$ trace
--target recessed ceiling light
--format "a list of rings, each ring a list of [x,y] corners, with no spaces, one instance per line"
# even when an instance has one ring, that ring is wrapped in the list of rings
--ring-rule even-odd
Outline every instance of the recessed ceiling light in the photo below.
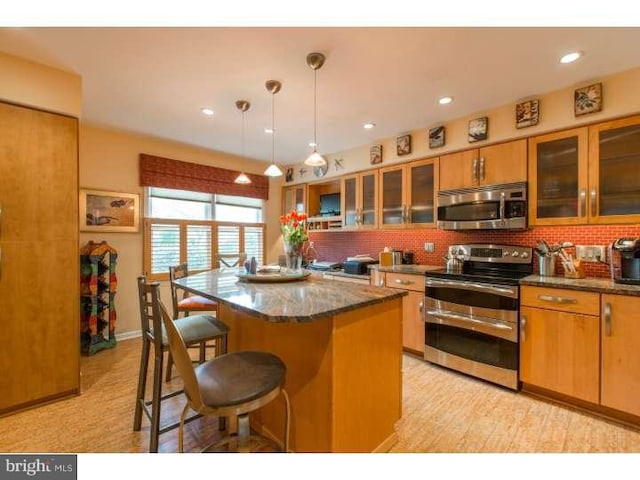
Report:
[[[316,147],[317,145],[317,144],[313,142],[309,142],[308,145],[310,147]]]
[[[201,111],[202,114],[208,116],[212,116],[214,115],[214,111],[212,109],[208,108],[202,108]]]
[[[443,105],[451,103],[453,101],[453,97],[446,96],[441,98],[438,101],[439,104]]]
[[[363,126],[364,129],[372,129],[377,125],[374,123],[365,123]]]
[[[273,132],[272,128],[266,127],[264,128],[264,132],[268,134],[272,134]]]
[[[560,58],[560,63],[564,64],[571,63],[577,60],[583,55],[579,52],[571,52],[564,55]]]

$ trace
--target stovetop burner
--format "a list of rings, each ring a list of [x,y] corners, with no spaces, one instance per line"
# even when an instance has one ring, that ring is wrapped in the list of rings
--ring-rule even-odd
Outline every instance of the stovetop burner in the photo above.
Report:
[[[466,281],[472,281],[498,284],[517,285],[521,279],[533,273],[532,256],[532,251],[531,247],[486,244],[470,244],[468,245],[453,245],[449,247],[449,256],[456,256],[463,260],[463,266],[462,273],[448,273],[445,268],[425,272],[427,277]]]

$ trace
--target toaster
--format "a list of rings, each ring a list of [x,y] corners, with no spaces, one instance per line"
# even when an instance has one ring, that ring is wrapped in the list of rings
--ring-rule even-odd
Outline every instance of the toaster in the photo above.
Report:
[[[348,274],[361,275],[368,275],[368,265],[379,263],[375,260],[368,258],[370,259],[347,259],[344,263],[344,273]]]

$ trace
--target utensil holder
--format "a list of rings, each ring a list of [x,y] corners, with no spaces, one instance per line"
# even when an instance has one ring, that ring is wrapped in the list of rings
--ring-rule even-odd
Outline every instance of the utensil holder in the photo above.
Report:
[[[555,268],[556,266],[556,261],[557,255],[551,255],[539,256],[538,258],[539,276],[556,276]]]

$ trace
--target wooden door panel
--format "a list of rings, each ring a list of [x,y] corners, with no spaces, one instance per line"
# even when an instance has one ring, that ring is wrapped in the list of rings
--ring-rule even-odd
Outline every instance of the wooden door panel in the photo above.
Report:
[[[640,346],[640,330],[639,325],[640,297],[603,294],[602,299],[602,364],[601,401],[602,405],[640,416],[640,362],[639,358]],[[608,306],[610,310],[609,321],[606,317]]]
[[[77,240],[51,242],[0,242],[2,252],[0,286],[0,322],[2,326],[3,349],[0,355],[0,392],[0,412],[14,406],[25,404],[61,394],[77,391],[79,387],[79,286],[78,247]]]
[[[479,154],[479,158],[484,160],[483,172],[481,167],[479,174],[479,183],[482,185],[502,184],[527,181],[527,139],[522,139],[505,143],[480,148]]]
[[[598,387],[599,383],[599,317],[560,312],[528,307],[521,307],[521,315],[525,324],[521,329],[520,356],[520,378],[523,382],[594,403],[598,403],[599,397]]]
[[[446,190],[473,187],[477,185],[477,178],[474,182],[474,173],[472,169],[474,159],[478,159],[478,149],[472,149],[446,155],[440,156],[439,185],[440,190]]]
[[[19,240],[48,240],[69,239],[77,237],[78,208],[77,119],[0,103],[0,204],[2,215],[0,219],[1,238],[6,241]]]

